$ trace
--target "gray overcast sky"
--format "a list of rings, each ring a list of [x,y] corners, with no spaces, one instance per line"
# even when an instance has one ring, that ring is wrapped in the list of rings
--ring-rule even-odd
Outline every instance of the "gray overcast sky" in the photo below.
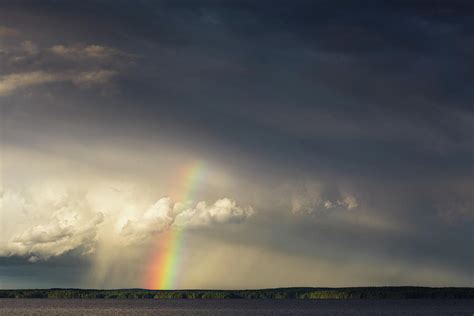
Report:
[[[474,286],[473,132],[474,120],[474,4],[470,1],[120,1],[0,1],[0,178],[0,288],[43,287],[249,288],[287,286],[343,286],[392,285]]]

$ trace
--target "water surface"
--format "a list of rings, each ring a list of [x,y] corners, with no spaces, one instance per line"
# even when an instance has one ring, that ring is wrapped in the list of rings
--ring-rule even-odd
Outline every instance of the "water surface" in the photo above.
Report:
[[[171,316],[194,315],[290,315],[378,315],[474,315],[474,300],[248,300],[244,299],[226,300],[158,300],[151,299],[143,300],[108,299],[0,299],[0,315],[84,315],[93,316],[98,315],[102,316],[109,315],[152,315]]]

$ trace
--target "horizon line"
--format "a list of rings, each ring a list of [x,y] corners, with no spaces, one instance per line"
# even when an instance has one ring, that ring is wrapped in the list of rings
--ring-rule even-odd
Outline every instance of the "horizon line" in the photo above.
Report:
[[[407,288],[430,289],[474,289],[474,286],[431,286],[409,285],[378,285],[376,286],[353,286],[331,287],[300,286],[284,287],[258,288],[229,289],[209,288],[210,289],[200,288],[178,289],[162,289],[132,288],[88,288],[66,287],[57,287],[43,288],[39,287],[35,288],[0,288],[0,291],[15,290],[15,291],[22,290],[74,290],[97,291],[108,291],[131,290],[156,291],[164,292],[179,291],[259,291],[278,290],[301,289],[318,289],[322,290],[333,289],[351,289],[374,288]]]

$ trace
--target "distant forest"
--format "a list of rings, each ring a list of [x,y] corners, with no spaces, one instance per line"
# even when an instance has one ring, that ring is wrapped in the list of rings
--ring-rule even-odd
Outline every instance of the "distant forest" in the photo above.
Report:
[[[162,290],[128,289],[105,290],[89,289],[36,289],[0,290],[0,298],[42,298],[65,299],[474,299],[474,288],[440,288],[418,287],[355,287],[351,288],[285,288],[250,290]]]

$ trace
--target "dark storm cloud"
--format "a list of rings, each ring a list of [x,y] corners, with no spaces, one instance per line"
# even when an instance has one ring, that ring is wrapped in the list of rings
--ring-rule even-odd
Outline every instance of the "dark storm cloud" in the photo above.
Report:
[[[358,169],[379,167],[382,173],[392,169],[399,173],[417,167],[433,171],[446,168],[463,170],[471,162],[466,158],[472,151],[471,127],[473,118],[471,112],[473,69],[470,53],[472,49],[472,21],[468,18],[474,9],[468,2],[438,3],[405,2],[350,4],[343,5],[326,2],[269,3],[235,2],[142,2],[131,5],[127,2],[86,2],[74,5],[67,1],[37,4],[33,2],[26,6],[36,12],[32,20],[43,22],[46,17],[81,30],[67,35],[68,40],[91,42],[102,40],[111,45],[143,56],[141,63],[123,82],[123,98],[136,104],[133,110],[140,116],[177,122],[196,130],[205,130],[214,137],[232,147],[238,145],[251,152],[256,150],[281,160],[286,160],[288,151],[307,165],[322,163],[321,167]],[[97,30],[92,36],[88,27],[80,27],[92,24]],[[150,122],[144,126],[152,131],[154,123]],[[120,114],[115,103],[113,112]]]
[[[90,267],[90,263],[76,256],[72,256],[70,254],[53,259],[40,265],[29,262],[25,262],[23,258],[16,257],[0,258],[0,287],[4,289],[7,288],[42,288],[63,287],[68,288],[81,286],[81,282]]]
[[[89,43],[102,42],[142,56],[142,62],[123,79],[121,89],[124,102],[113,102],[99,108],[93,101],[89,104],[103,117],[99,111],[120,117],[122,112],[134,112],[146,133],[156,131],[156,121],[201,132],[218,142],[232,148],[238,147],[247,152],[258,152],[268,158],[282,162],[295,160],[305,165],[334,170],[342,168],[349,172],[374,169],[379,173],[412,173],[416,167],[429,174],[449,170],[461,174],[469,164],[472,153],[472,81],[473,65],[470,56],[472,49],[472,20],[473,6],[468,2],[391,2],[383,4],[371,1],[360,4],[337,4],[325,1],[288,3],[284,1],[254,3],[249,1],[203,2],[140,2],[132,5],[128,2],[26,2],[6,2],[2,18],[5,23],[34,32],[33,28],[50,31],[49,47],[66,41]],[[66,29],[57,30],[55,24],[68,24]]]
[[[288,222],[289,205],[266,205],[267,210],[282,209],[277,221],[261,232],[256,228],[245,236],[262,238],[262,246],[312,257],[322,255],[340,260],[345,249],[360,249],[360,257],[382,254],[388,260],[394,257],[421,265],[431,262],[469,274],[474,259],[466,247],[472,240],[472,193],[474,70],[474,4],[470,1],[234,1],[5,1],[0,6],[0,36],[5,35],[0,56],[25,57],[16,63],[0,60],[1,75],[38,71],[53,73],[80,72],[102,69],[118,72],[110,90],[80,89],[69,79],[43,81],[29,89],[33,96],[12,93],[0,100],[14,119],[5,123],[12,128],[4,132],[4,141],[15,143],[47,143],[49,136],[61,131],[79,143],[108,141],[120,136],[152,142],[165,139],[206,154],[235,168],[242,167],[242,177],[267,178],[277,174],[296,186],[307,179],[317,178],[336,188],[342,183],[357,197],[361,208],[369,209],[367,217],[379,215],[400,229],[354,226],[338,219],[352,216],[339,210]],[[113,59],[79,59],[77,54],[94,45],[107,48]],[[288,239],[276,241],[269,237],[278,225],[288,228]],[[75,58],[58,58],[53,47],[64,47],[61,51]],[[18,115],[32,99],[37,107],[26,107],[30,116]],[[325,240],[327,245],[315,244],[316,240]],[[48,94],[40,88],[48,83]]]

